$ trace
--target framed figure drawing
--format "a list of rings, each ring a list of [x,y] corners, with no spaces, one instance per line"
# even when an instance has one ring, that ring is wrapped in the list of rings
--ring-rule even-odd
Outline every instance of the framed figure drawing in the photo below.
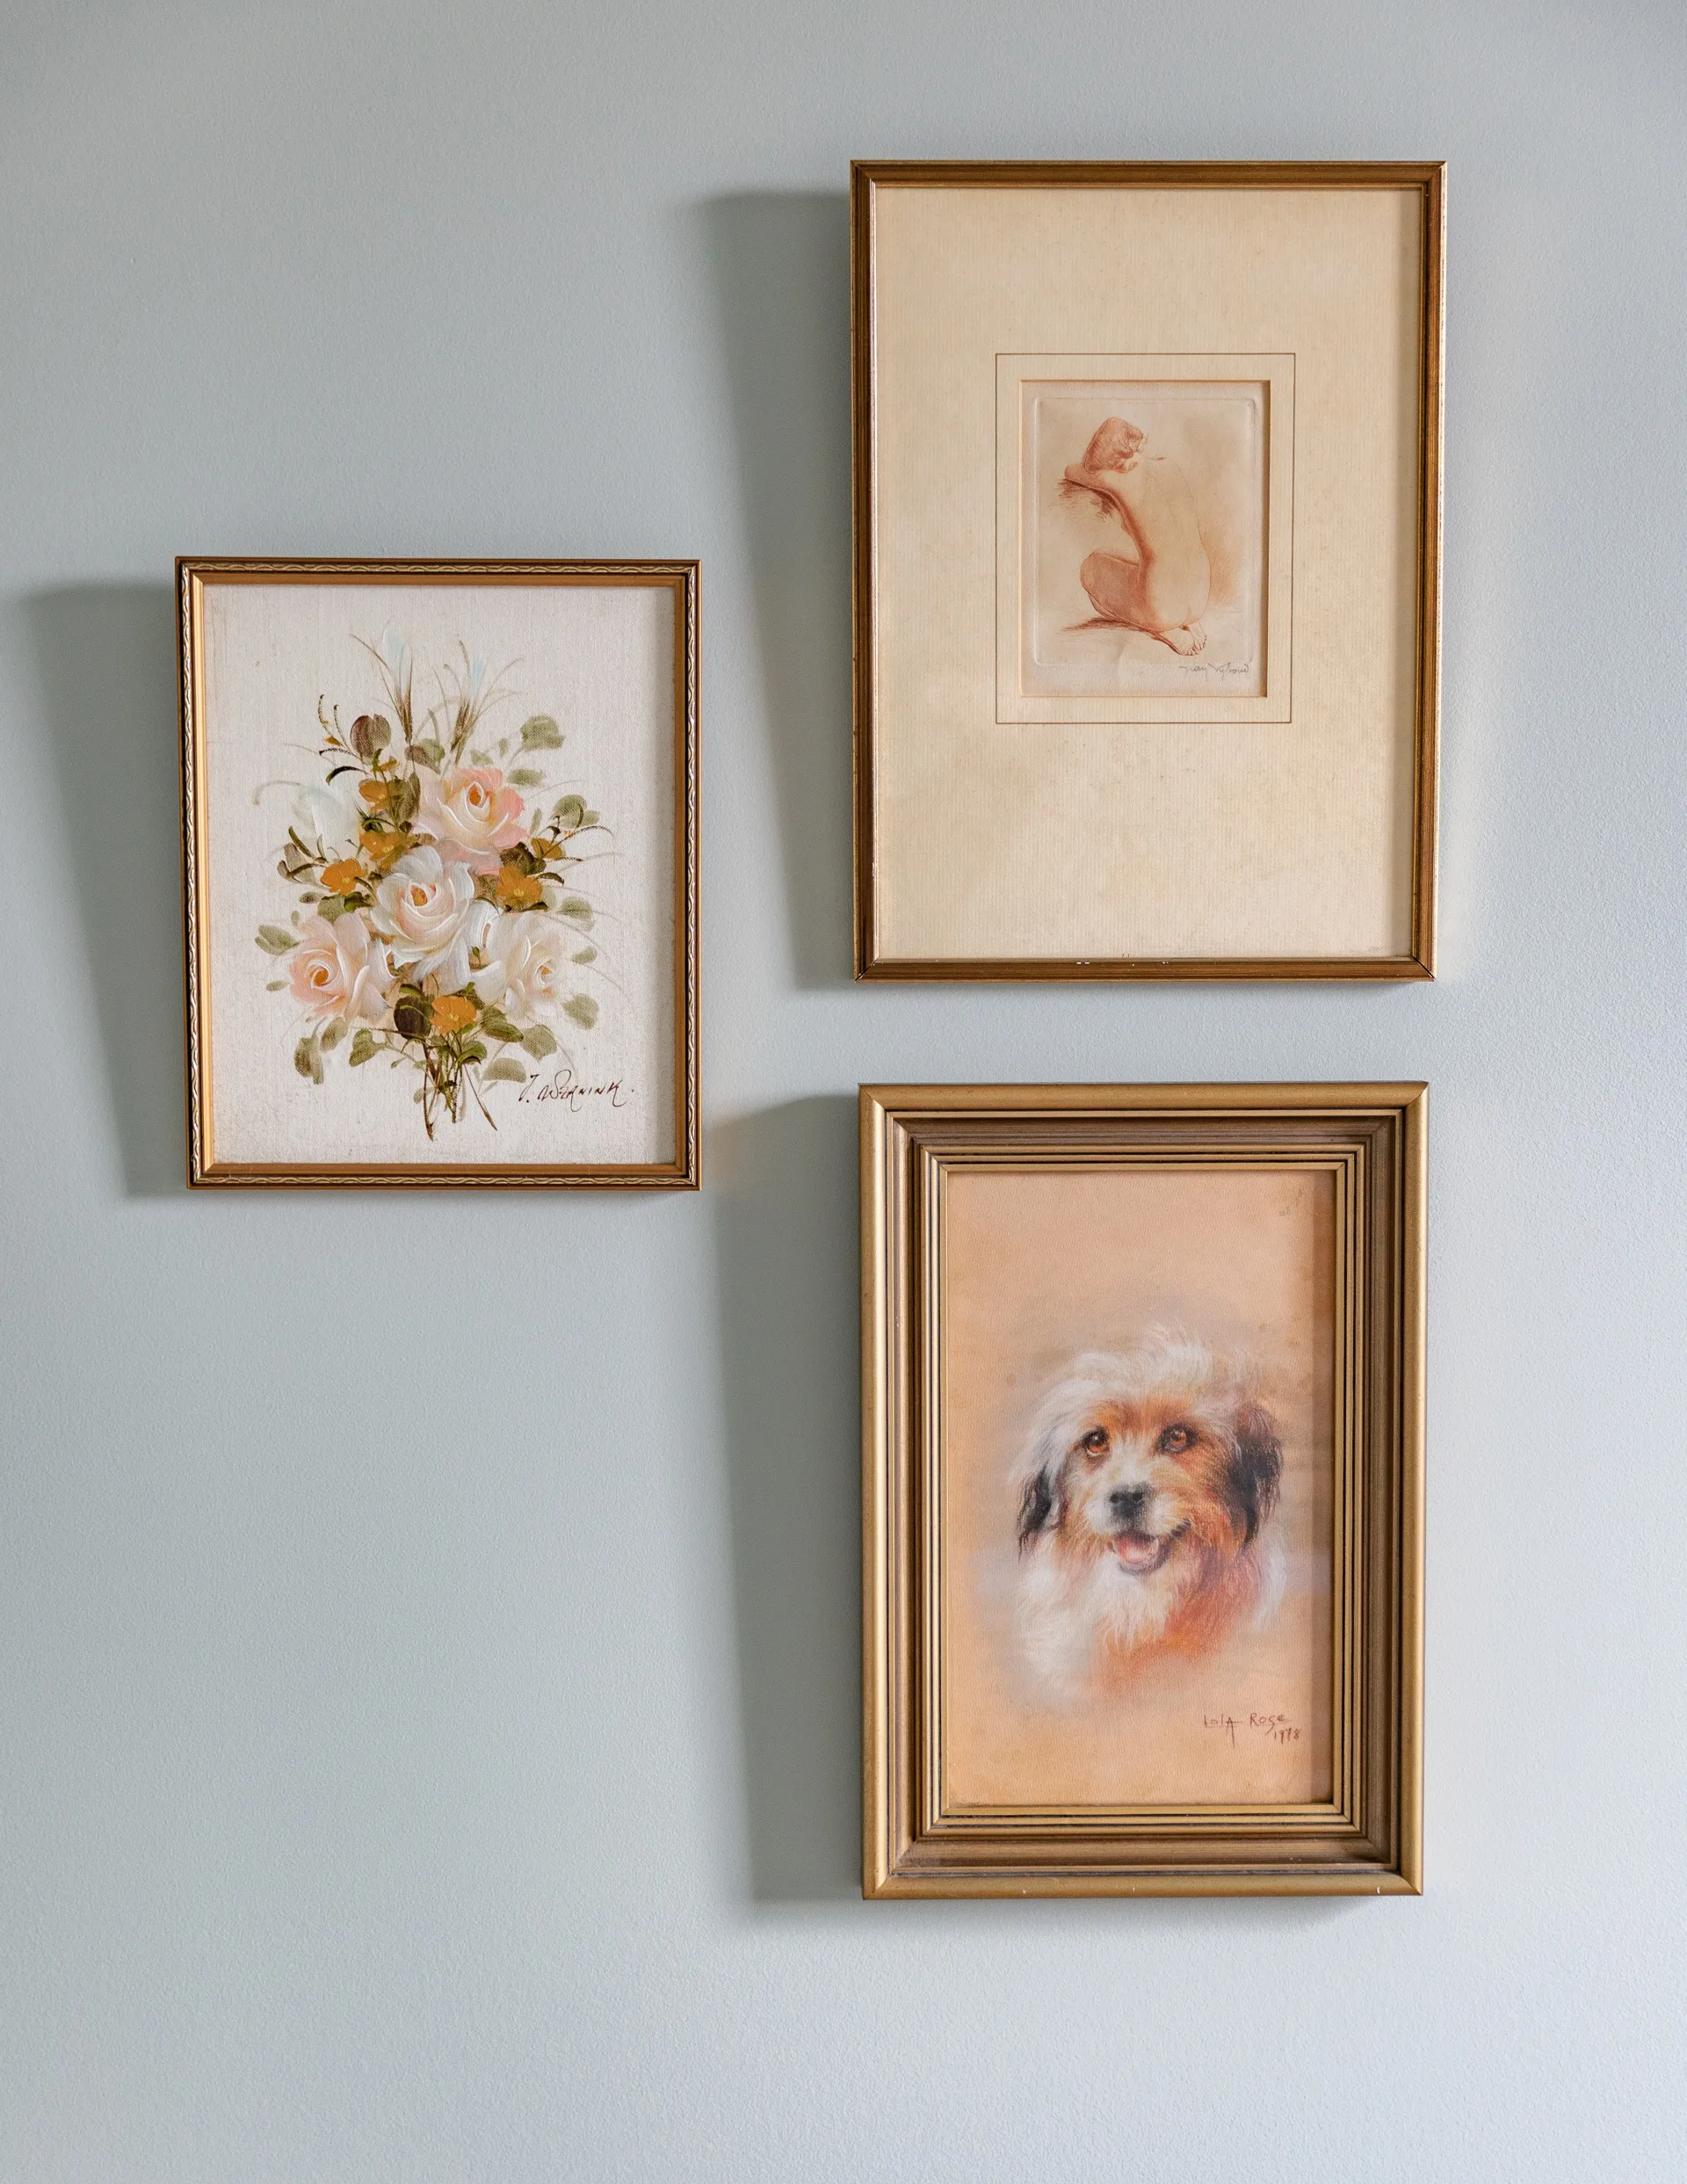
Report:
[[[695,1185],[698,1179],[696,891],[697,566],[691,562],[324,562],[187,559],[177,562],[181,646],[190,1180],[195,1185]]]
[[[1206,1893],[1415,1893],[1421,1886],[1420,1708],[1422,1590],[1424,1089],[1420,1085],[870,1087],[863,1090],[865,1891],[868,1896]]]
[[[857,975],[865,978],[1428,977],[1433,971],[1444,171],[1438,164],[958,164],[858,163],[853,174]]]

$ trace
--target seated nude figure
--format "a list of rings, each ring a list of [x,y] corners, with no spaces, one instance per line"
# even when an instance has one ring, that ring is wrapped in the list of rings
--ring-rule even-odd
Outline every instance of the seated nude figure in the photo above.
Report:
[[[1121,418],[1109,418],[1094,432],[1081,462],[1068,467],[1061,490],[1063,497],[1090,496],[1103,512],[1116,516],[1136,549],[1134,557],[1098,551],[1088,555],[1080,570],[1080,579],[1102,620],[1140,629],[1185,657],[1201,652],[1207,640],[1199,620],[1208,604],[1211,572],[1190,487],[1180,467],[1171,459],[1142,454],[1145,435],[1138,427]]]

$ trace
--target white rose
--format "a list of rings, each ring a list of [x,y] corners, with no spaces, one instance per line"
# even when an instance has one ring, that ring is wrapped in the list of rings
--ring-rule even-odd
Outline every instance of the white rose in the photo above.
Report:
[[[375,1023],[384,1021],[387,1006],[385,991],[390,977],[380,947],[358,914],[349,911],[332,922],[314,914],[300,925],[300,944],[290,964],[290,984],[294,996],[319,1019],[337,1016]]]
[[[296,799],[293,809],[293,824],[299,836],[308,845],[316,845],[329,859],[357,848],[361,841],[361,809],[347,774],[332,784],[307,787]]]
[[[569,973],[569,952],[579,939],[537,911],[503,914],[485,947],[488,961],[475,976],[476,990],[483,1001],[501,1007],[511,1018],[554,1011],[562,1005],[574,983]]]
[[[470,949],[482,947],[499,914],[492,904],[475,897],[474,874],[461,863],[446,866],[435,848],[423,846],[402,856],[376,889],[373,922],[386,941],[395,966],[409,969],[416,981],[434,975],[441,992],[458,991],[471,981]]]

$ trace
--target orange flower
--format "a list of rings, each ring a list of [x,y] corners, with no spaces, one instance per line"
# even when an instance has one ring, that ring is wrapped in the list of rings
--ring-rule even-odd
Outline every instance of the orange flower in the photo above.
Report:
[[[535,875],[525,874],[513,866],[505,865],[501,867],[496,878],[495,890],[498,902],[506,909],[519,910],[532,907],[543,899],[543,890],[539,879]]]
[[[366,828],[362,835],[360,845],[363,853],[378,870],[384,871],[394,863],[408,845],[408,836],[402,831],[382,833]]]
[[[322,886],[331,894],[344,895],[358,886],[364,877],[360,865],[356,859],[345,859],[327,866],[322,874]]]
[[[382,809],[387,804],[391,785],[386,781],[367,778],[359,784],[358,794],[363,802],[373,809]]]
[[[432,1021],[436,1029],[449,1034],[465,1031],[475,1019],[476,1012],[474,1004],[460,995],[448,995],[435,998],[431,1005]]]

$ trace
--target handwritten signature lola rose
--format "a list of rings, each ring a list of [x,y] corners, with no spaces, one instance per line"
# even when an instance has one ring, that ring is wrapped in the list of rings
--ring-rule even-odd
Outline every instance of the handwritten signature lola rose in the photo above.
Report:
[[[569,1113],[576,1115],[589,1100],[607,1100],[612,1108],[619,1109],[630,1105],[630,1095],[619,1077],[597,1085],[580,1079],[570,1064],[556,1070],[549,1078],[532,1078],[518,1095],[518,1104],[562,1101]]]
[[[1203,1728],[1225,1734],[1233,1748],[1236,1744],[1239,1731],[1279,1745],[1285,1745],[1301,1740],[1302,1731],[1286,1714],[1250,1711],[1244,1715],[1202,1713]]]

